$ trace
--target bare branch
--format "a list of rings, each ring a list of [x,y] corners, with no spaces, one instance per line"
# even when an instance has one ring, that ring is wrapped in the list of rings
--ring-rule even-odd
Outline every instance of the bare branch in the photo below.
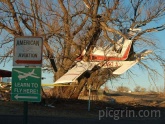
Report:
[[[10,11],[12,14],[14,20],[14,24],[17,30],[18,30],[18,34],[21,35],[23,35],[23,32],[18,21],[17,15],[15,9],[14,11],[14,7],[11,1],[10,3],[10,0],[7,0],[7,3],[9,7]]]

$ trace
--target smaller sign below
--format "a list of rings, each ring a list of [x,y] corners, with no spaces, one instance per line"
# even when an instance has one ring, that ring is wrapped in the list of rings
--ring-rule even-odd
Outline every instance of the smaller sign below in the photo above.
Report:
[[[39,102],[41,101],[41,68],[13,68],[12,71],[12,83],[11,98],[12,100],[21,101]]]
[[[42,64],[42,53],[43,43],[43,39],[40,37],[34,37],[30,36],[28,37],[24,36],[22,37],[16,37],[14,41],[14,51],[13,62],[13,66],[41,66]]]

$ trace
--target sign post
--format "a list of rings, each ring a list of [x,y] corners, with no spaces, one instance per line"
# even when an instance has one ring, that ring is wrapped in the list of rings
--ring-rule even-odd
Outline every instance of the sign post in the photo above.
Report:
[[[28,120],[28,102],[40,102],[41,100],[41,68],[28,68],[26,67],[32,66],[37,67],[35,66],[41,67],[42,65],[42,57],[43,41],[42,37],[24,36],[20,37],[16,37],[14,40],[14,51],[13,62],[13,66],[23,66],[27,68],[13,68],[12,71],[12,84],[11,99],[17,101],[24,101],[24,124],[27,124]]]
[[[28,124],[28,102],[24,101],[24,124]]]

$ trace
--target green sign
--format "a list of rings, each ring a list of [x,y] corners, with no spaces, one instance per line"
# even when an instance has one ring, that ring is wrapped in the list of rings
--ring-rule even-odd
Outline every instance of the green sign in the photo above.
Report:
[[[39,102],[41,101],[41,68],[13,68],[12,71],[12,87],[11,98],[12,100],[21,101]]]

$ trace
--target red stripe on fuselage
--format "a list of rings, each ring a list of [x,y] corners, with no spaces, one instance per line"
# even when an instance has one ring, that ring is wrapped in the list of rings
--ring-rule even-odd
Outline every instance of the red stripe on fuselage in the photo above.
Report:
[[[123,61],[127,59],[130,51],[131,45],[129,45],[127,49],[126,50],[126,51],[122,57],[116,57],[118,56],[113,57],[109,57],[97,55],[90,55],[90,60],[93,61],[100,61],[104,60],[111,61],[119,61],[119,60]],[[83,57],[84,56],[81,56],[76,59],[77,61],[81,61]]]

